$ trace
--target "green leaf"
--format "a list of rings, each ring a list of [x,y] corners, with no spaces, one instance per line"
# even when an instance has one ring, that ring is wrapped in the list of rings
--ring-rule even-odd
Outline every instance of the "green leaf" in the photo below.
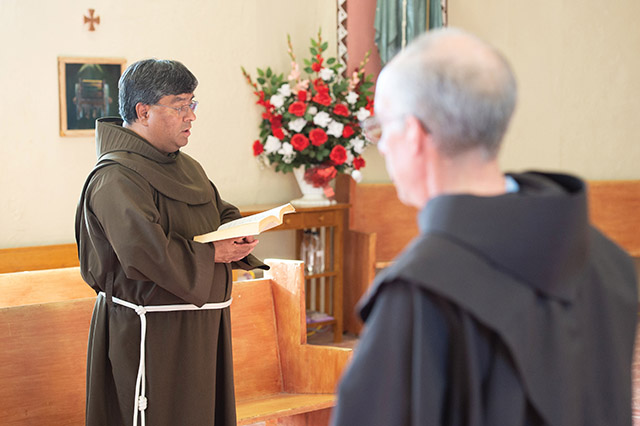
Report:
[[[315,56],[315,55],[319,55],[318,54],[317,48],[316,50],[314,47],[311,47],[310,50],[311,54]]]
[[[259,77],[258,76],[257,81],[260,85],[264,85],[266,82],[265,78]]]
[[[310,66],[311,65],[311,61],[307,59],[304,59],[304,63],[306,66]]]
[[[329,58],[328,57],[327,64],[330,65],[331,65],[335,63],[336,61],[337,60],[333,57]]]
[[[322,50],[324,51],[328,49],[328,42],[324,42],[321,47]]]
[[[312,74],[313,72],[312,68],[310,67],[305,67],[304,69],[308,74]]]
[[[272,78],[270,77],[274,74],[273,73],[270,67],[267,68],[266,77],[268,78]]]
[[[262,69],[258,68],[257,71],[258,75],[260,76],[264,76],[264,71]]]

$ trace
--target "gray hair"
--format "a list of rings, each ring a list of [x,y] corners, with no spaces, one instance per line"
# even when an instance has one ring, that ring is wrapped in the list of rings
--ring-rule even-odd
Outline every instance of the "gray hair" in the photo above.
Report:
[[[428,32],[414,41],[391,62],[381,76],[387,85],[395,114],[414,115],[434,137],[440,151],[449,156],[455,156],[473,149],[484,149],[489,158],[494,158],[497,154],[515,108],[517,93],[515,77],[507,61],[496,49],[472,35],[457,29],[448,28]]]
[[[119,81],[119,113],[125,122],[132,123],[137,120],[136,105],[140,103],[150,105],[157,103],[163,96],[193,93],[198,84],[196,77],[181,63],[177,61],[169,60],[146,59],[131,64],[125,71]]]

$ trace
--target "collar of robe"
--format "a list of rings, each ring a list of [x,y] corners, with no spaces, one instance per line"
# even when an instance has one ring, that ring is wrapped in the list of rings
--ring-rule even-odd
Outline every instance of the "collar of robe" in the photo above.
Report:
[[[212,186],[205,172],[199,163],[185,153],[179,151],[168,155],[159,151],[144,139],[134,132],[123,127],[121,119],[114,118],[98,119],[96,130],[96,140],[99,163],[108,161],[115,162],[139,174],[152,185],[155,189],[166,197],[193,205],[204,204],[212,201],[215,196]]]
[[[589,229],[586,199],[586,186],[582,181],[572,176],[535,173],[527,173],[513,176],[521,188],[521,192],[492,197],[480,197],[468,195],[446,195],[434,198],[419,214],[419,224],[422,233],[441,235],[486,258],[493,264],[542,293],[566,301],[572,301],[576,292],[575,271],[580,270],[587,260]]]

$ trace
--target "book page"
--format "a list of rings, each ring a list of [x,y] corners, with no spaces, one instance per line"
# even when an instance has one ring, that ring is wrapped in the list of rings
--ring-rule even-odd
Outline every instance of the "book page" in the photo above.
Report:
[[[259,213],[249,216],[237,219],[222,225],[215,231],[205,234],[199,235],[194,237],[194,241],[205,243],[225,239],[251,235],[256,235],[266,230],[273,228],[282,224],[282,217],[285,213],[294,212],[294,208],[290,203]]]
[[[281,206],[253,215],[237,219],[219,226],[218,230],[222,230],[241,225],[248,223],[259,223],[261,220],[270,216],[275,216],[279,218],[280,215],[279,212],[284,206]]]

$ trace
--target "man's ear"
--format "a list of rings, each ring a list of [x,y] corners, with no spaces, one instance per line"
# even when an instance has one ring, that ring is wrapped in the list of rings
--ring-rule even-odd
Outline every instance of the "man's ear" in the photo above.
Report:
[[[137,118],[139,123],[146,126],[148,123],[150,105],[145,104],[138,102],[135,107]]]
[[[423,130],[424,128],[418,119],[413,116],[407,116],[405,124],[405,133],[407,141],[406,140],[411,155],[420,155],[424,153],[426,139],[427,139],[431,136]]]

